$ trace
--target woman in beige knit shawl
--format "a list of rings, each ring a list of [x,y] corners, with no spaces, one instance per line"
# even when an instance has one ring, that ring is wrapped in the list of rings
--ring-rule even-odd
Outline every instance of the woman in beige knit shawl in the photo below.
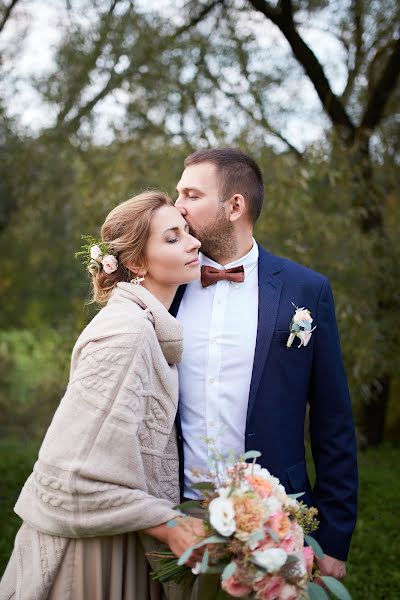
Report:
[[[140,600],[165,598],[165,592],[149,576],[149,567],[145,552],[164,541],[178,557],[202,534],[201,520],[181,520],[175,528],[165,524],[177,514],[172,507],[179,502],[178,457],[174,422],[177,408],[178,388],[176,365],[182,354],[182,326],[167,312],[178,286],[199,277],[198,249],[201,244],[188,233],[187,225],[168,197],[158,192],[148,192],[124,202],[109,214],[101,230],[102,241],[107,243],[108,256],[101,256],[101,247],[92,247],[90,264],[94,299],[105,306],[82,332],[73,350],[69,383],[40,449],[38,460],[20,495],[15,508],[23,523],[16,537],[14,550],[0,585],[0,600]],[[168,595],[174,598],[176,587],[169,585]]]

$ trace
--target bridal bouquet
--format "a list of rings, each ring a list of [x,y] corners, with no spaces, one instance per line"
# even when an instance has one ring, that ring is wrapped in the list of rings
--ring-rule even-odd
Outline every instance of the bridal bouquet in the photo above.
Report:
[[[214,468],[207,476],[208,481],[199,482],[192,487],[202,491],[201,506],[206,510],[205,528],[207,536],[189,549],[178,559],[171,552],[157,553],[161,566],[152,576],[161,582],[172,581],[181,582],[191,570],[185,564],[195,549],[205,547],[202,559],[191,571],[196,575],[203,573],[218,573],[221,579],[222,597],[249,598],[263,600],[296,600],[302,598],[321,600],[328,598],[324,589],[313,581],[314,555],[323,556],[322,550],[314,539],[308,535],[317,528],[316,509],[307,507],[296,499],[303,494],[288,495],[279,480],[254,461],[261,455],[256,451],[246,452],[239,462],[230,465],[221,460],[214,464]],[[333,594],[342,600],[349,600],[350,596],[344,586],[333,577],[319,577]],[[190,501],[176,507],[182,511],[198,502]],[[168,526],[174,526],[177,521],[171,521]],[[244,462],[253,459],[253,463]]]

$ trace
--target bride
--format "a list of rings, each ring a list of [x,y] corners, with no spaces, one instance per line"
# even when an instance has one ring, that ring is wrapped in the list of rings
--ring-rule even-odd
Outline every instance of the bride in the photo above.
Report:
[[[107,217],[101,229],[101,242],[88,248],[87,263],[91,275],[93,299],[104,306],[79,336],[72,353],[69,383],[42,444],[33,472],[25,483],[15,508],[23,523],[16,537],[14,549],[0,586],[0,600],[39,600],[140,600],[166,598],[164,589],[150,579],[146,553],[163,541],[178,557],[203,534],[202,525],[199,519],[178,519],[178,526],[169,527],[165,524],[177,514],[172,507],[179,502],[178,457],[174,422],[178,399],[177,365],[182,355],[182,326],[167,312],[178,286],[199,277],[198,249],[201,243],[190,235],[183,217],[164,193],[153,191],[141,194],[117,206]],[[167,592],[171,599],[175,591],[171,588]]]

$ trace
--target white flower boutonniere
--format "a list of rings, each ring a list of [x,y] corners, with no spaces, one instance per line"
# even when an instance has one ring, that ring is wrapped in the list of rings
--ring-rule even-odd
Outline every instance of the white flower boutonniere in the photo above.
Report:
[[[309,310],[304,308],[298,308],[292,303],[296,310],[291,322],[290,329],[290,334],[286,344],[287,348],[290,348],[296,336],[300,339],[300,343],[298,347],[305,346],[307,345],[311,338],[312,333],[316,327],[312,327],[313,320]]]

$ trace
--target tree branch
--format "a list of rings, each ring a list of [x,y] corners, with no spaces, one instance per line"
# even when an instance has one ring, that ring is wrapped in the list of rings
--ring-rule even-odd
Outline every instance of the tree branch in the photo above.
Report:
[[[355,127],[346,111],[344,106],[341,101],[333,92],[331,88],[322,66],[315,55],[296,30],[292,15],[291,7],[289,2],[280,2],[281,10],[279,11],[272,7],[264,0],[247,0],[257,11],[261,12],[268,18],[278,27],[285,37],[292,49],[294,56],[303,68],[313,85],[319,97],[325,111],[330,118],[333,124],[338,130],[344,140],[348,143],[353,139],[355,131]]]
[[[79,89],[70,97],[59,114],[56,122],[55,129],[59,127],[65,128],[70,133],[75,132],[79,127],[82,118],[89,114],[100,100],[104,98],[111,92],[119,86],[130,72],[130,67],[118,74],[111,72],[108,80],[103,88],[90,100],[84,105],[77,109],[77,115],[66,121],[67,117],[84,86],[80,85]],[[224,0],[214,0],[206,6],[186,24],[176,30],[171,36],[167,36],[164,42],[165,47],[172,41],[176,39],[195,26],[209,14],[216,6],[224,3]],[[103,23],[99,36],[92,53],[90,57],[90,64],[93,66],[87,70],[85,81],[87,81],[90,73],[103,47],[106,40],[101,33],[107,35],[107,28],[105,28]],[[107,22],[112,15],[114,9],[119,0],[113,0],[105,18]],[[159,47],[159,52],[163,49]]]
[[[294,146],[283,135],[270,124],[266,117],[263,109],[262,102],[257,102],[257,105],[260,111],[261,117],[257,117],[250,108],[246,107],[240,100],[236,94],[225,89],[221,86],[222,76],[217,77],[213,75],[206,64],[204,63],[203,67],[205,70],[207,76],[216,88],[218,88],[226,97],[231,99],[239,109],[243,111],[249,118],[271,134],[276,137],[286,145],[295,155],[300,160],[304,159],[302,153]]]
[[[359,72],[364,56],[363,37],[363,17],[362,10],[363,8],[361,0],[352,0],[351,11],[353,15],[354,29],[354,64],[349,70],[346,85],[341,97],[344,103],[346,104],[353,90],[354,84]]]
[[[174,39],[179,36],[183,33],[194,27],[207,17],[210,12],[218,5],[224,5],[225,0],[214,0],[206,5],[198,14],[193,16],[189,22],[183,25],[176,30],[171,38]]]
[[[117,5],[120,0],[112,0],[110,7],[107,12],[103,16],[103,21],[100,26],[98,35],[92,50],[88,56],[87,56],[81,71],[81,76],[76,78],[76,85],[70,91],[70,93],[63,106],[58,113],[56,123],[56,128],[62,126],[66,119],[69,113],[72,109],[80,94],[89,80],[90,73],[95,66],[98,59],[102,52],[107,40],[110,28],[110,21]]]
[[[371,88],[368,101],[361,124],[360,128],[372,131],[377,125],[382,117],[386,105],[391,93],[395,88],[399,78],[400,72],[400,37],[393,43],[393,50],[382,72],[381,76],[375,85]]]
[[[10,17],[12,12],[19,0],[12,0],[10,5],[6,8],[5,12],[0,22],[0,33],[1,33],[6,24]]]

